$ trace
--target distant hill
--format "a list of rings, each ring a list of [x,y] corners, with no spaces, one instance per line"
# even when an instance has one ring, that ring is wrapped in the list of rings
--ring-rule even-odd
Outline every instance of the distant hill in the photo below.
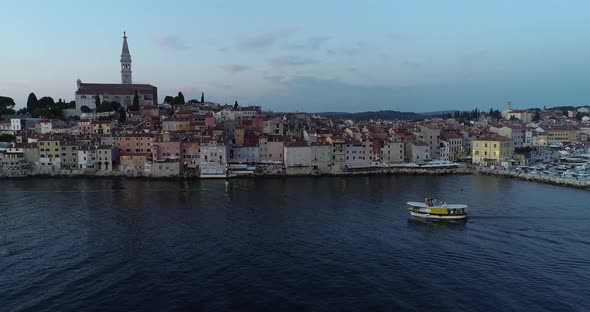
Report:
[[[353,113],[341,112],[331,112],[313,113],[315,114],[324,116],[328,118],[337,118],[348,119],[357,121],[358,120],[380,119],[385,120],[420,120],[432,115],[433,114],[425,113],[423,114],[411,112],[403,112],[388,110],[382,111],[373,111]]]

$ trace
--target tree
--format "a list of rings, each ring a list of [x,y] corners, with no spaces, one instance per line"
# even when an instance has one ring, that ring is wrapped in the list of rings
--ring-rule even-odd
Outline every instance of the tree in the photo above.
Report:
[[[174,97],[170,96],[166,96],[164,99],[164,103],[167,104],[172,104],[172,103],[174,99]]]
[[[204,92],[202,92],[201,99],[201,103],[204,103]]]
[[[38,107],[38,100],[36,96],[33,92],[31,92],[28,97],[26,107],[29,112],[31,112],[36,108]]]
[[[100,102],[100,98],[98,92],[97,93],[95,99],[95,109],[98,109],[101,103]]]
[[[183,94],[181,93],[183,92],[178,92],[178,94],[173,100],[172,104],[177,105],[185,104],[185,99]]]
[[[540,116],[540,112],[541,111],[537,110],[536,109],[535,114],[532,120],[533,121],[540,121],[541,117]]]
[[[130,109],[132,111],[139,111],[140,109],[139,98],[137,90],[135,90],[135,94],[133,99],[133,103]]]
[[[92,111],[88,106],[84,105],[80,107],[81,111],[81,112],[86,113],[91,113]]]
[[[237,99],[234,104],[234,109],[237,109],[239,106]]]
[[[111,104],[112,107],[112,111],[119,111],[120,107],[121,109],[121,105],[120,103],[116,101],[112,101]]]
[[[14,100],[12,98],[8,97],[0,96],[0,115],[9,114],[14,114],[15,112],[14,108],[15,104]]]
[[[125,123],[126,121],[126,114],[127,114],[124,108],[122,107],[120,107],[119,110],[119,116],[118,121],[121,123]]]
[[[46,108],[53,107],[55,104],[55,102],[52,97],[42,97],[42,98],[38,100],[38,108]]]
[[[0,142],[14,142],[16,138],[15,137],[14,135],[8,134],[0,134]]]
[[[100,105],[96,107],[96,111],[97,113],[102,112],[109,112],[114,111],[112,103],[107,101],[103,101]]]
[[[190,104],[199,104],[199,100],[195,99],[192,99],[187,102]]]

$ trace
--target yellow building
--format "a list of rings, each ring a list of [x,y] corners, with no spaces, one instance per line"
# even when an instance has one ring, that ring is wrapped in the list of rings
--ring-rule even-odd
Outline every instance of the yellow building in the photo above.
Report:
[[[234,144],[239,145],[243,145],[244,142],[245,130],[243,127],[236,127],[234,133]]]
[[[111,130],[112,130],[114,126],[114,122],[111,120],[96,120],[92,122],[92,132],[95,134],[111,134]]]
[[[58,139],[50,138],[44,138],[37,141],[41,157],[47,157],[52,158],[59,157],[60,153],[60,143]]]
[[[545,131],[547,135],[547,143],[550,144],[558,144],[563,142],[570,141],[571,138],[570,133],[571,135],[571,130],[565,127],[548,127]]]
[[[497,163],[511,159],[513,155],[514,145],[511,139],[499,136],[489,136],[476,139],[473,139],[472,144],[472,162],[475,164],[479,164],[483,163],[492,164]]]

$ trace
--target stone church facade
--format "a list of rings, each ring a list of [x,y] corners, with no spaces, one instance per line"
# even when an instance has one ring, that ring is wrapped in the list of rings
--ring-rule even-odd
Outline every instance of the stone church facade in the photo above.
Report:
[[[134,96],[137,93],[139,100],[140,106],[149,106],[158,104],[157,89],[155,86],[147,84],[132,84],[131,57],[128,46],[126,33],[124,33],[122,50],[120,62],[121,64],[121,83],[83,83],[79,78],[77,81],[77,89],[75,93],[76,103],[76,109],[80,112],[81,106],[87,106],[92,109],[95,109],[96,97],[98,96],[101,103],[105,101],[111,102],[115,101],[126,107],[132,106]]]

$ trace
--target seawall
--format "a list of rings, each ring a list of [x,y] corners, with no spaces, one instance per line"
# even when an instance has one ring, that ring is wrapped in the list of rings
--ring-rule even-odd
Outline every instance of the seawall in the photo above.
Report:
[[[315,177],[356,176],[385,175],[425,175],[429,176],[452,175],[467,175],[471,174],[488,175],[508,177],[527,181],[557,185],[582,189],[590,190],[590,180],[567,179],[563,178],[523,173],[519,173],[512,171],[470,166],[466,167],[442,169],[404,168],[382,168],[377,170],[363,171],[354,171],[335,173],[309,174],[262,173],[246,176],[238,176],[230,178],[250,178],[281,177],[307,177],[311,176]],[[136,175],[126,175],[118,171],[114,171],[109,173],[88,173],[72,172],[24,174],[16,176],[8,176],[0,175],[0,179],[31,178],[105,178],[120,177],[134,179],[173,180],[199,179],[199,177],[191,176],[174,176],[160,177]]]

